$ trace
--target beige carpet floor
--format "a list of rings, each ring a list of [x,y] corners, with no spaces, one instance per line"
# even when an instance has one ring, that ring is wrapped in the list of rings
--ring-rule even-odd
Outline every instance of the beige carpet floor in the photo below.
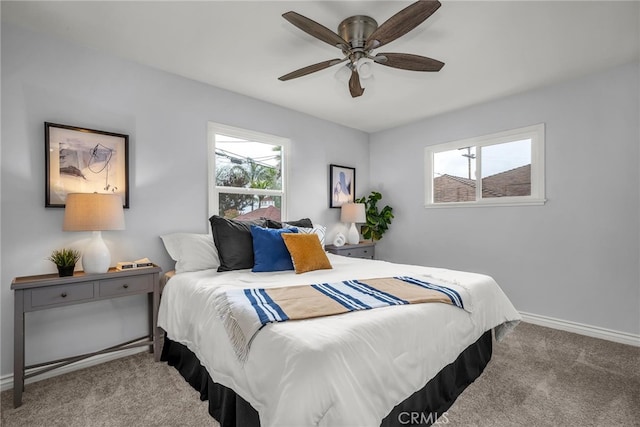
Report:
[[[502,427],[523,426],[640,426],[640,348],[610,342],[523,323],[502,342],[494,346],[494,356],[482,376],[464,391],[449,411],[439,420],[437,425]],[[189,386],[175,370],[164,363],[154,363],[151,354],[142,353],[27,385],[23,406],[13,409],[11,390],[0,395],[1,420],[4,427],[75,426],[219,426],[207,413],[207,403],[199,400],[198,393]]]

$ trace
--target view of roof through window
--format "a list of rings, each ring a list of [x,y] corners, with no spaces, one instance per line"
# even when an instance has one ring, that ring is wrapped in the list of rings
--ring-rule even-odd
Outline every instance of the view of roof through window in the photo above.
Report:
[[[531,139],[527,139],[505,143],[490,145],[482,147],[482,178],[531,164]],[[448,175],[470,179],[476,179],[476,146],[463,148],[434,153],[434,176]]]
[[[531,167],[532,139],[527,139],[493,144],[462,147],[433,153],[433,203],[463,202],[476,201],[478,196],[476,187],[480,186],[482,199],[501,197],[531,196]],[[477,166],[481,167],[481,176],[478,177]]]

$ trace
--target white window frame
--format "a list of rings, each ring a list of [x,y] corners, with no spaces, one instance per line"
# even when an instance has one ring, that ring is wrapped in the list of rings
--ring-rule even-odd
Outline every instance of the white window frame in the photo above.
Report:
[[[288,219],[287,212],[288,166],[288,158],[291,144],[290,140],[286,138],[212,122],[208,122],[208,201],[209,217],[215,215],[219,215],[219,193],[226,193],[260,195],[274,196],[281,197],[281,219],[284,220]],[[282,147],[281,156],[281,171],[282,177],[280,190],[260,189],[216,186],[216,163],[215,159],[216,139],[216,134],[220,134],[242,139],[264,143]]]
[[[475,207],[500,206],[542,205],[546,202],[545,195],[544,149],[545,143],[545,125],[543,123],[521,128],[514,129],[487,135],[433,145],[425,148],[425,208]],[[525,139],[531,139],[531,194],[527,196],[518,196],[487,198],[482,198],[482,194],[481,147],[516,141]],[[476,201],[434,203],[434,153],[476,146]]]

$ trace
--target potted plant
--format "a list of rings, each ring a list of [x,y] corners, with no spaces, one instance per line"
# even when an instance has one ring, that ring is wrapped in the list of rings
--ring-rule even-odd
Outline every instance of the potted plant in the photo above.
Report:
[[[363,197],[355,200],[358,203],[365,203],[366,219],[366,225],[363,225],[361,229],[362,234],[365,239],[370,239],[373,241],[381,239],[383,235],[388,229],[389,225],[394,217],[391,206],[386,205],[380,211],[377,206],[377,202],[383,197],[380,192],[372,191],[368,198]]]
[[[80,252],[74,249],[65,248],[57,250],[54,250],[51,254],[47,259],[52,262],[58,267],[59,277],[72,276],[75,268],[75,264],[76,264],[80,257]]]

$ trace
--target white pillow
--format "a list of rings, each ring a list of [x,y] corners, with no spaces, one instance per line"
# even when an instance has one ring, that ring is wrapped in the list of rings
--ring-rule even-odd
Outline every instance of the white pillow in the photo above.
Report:
[[[211,234],[181,233],[174,233],[160,236],[168,253],[175,262],[175,270],[177,274],[185,272],[209,269],[217,269],[220,263],[217,251]]]
[[[325,244],[326,227],[321,225],[314,225],[313,228],[309,228],[294,226],[284,223],[282,228],[296,228],[299,233],[308,234],[313,234],[313,233],[317,234],[320,241],[322,247],[324,248]]]

